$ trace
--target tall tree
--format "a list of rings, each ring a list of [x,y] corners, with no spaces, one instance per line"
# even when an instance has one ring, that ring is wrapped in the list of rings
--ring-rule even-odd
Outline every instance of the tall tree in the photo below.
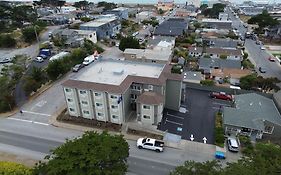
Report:
[[[249,25],[250,24],[258,24],[259,28],[258,29],[259,32],[262,32],[265,27],[272,27],[278,25],[279,23],[277,19],[275,19],[269,15],[269,14],[265,9],[262,13],[252,17],[248,20]]]
[[[140,47],[139,41],[135,38],[130,36],[131,37],[126,37],[122,38],[119,45],[119,49],[123,51],[127,48],[139,49]]]
[[[122,136],[118,135],[113,136],[105,132],[99,134],[95,132],[86,132],[81,138],[77,138],[73,140],[67,140],[67,142],[54,150],[53,150],[51,155],[46,157],[49,161],[46,163],[40,163],[36,166],[35,170],[35,174],[39,174],[68,175],[74,174],[97,175],[120,175],[125,174],[127,170],[127,166],[126,162],[129,155],[129,148],[128,143],[124,140]]]
[[[79,1],[74,3],[74,6],[77,8],[81,8],[79,9],[85,10],[89,4],[89,2],[85,0],[81,1]]]

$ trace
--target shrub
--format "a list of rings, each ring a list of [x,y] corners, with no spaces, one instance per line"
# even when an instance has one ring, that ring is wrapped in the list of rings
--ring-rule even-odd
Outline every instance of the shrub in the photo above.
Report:
[[[16,41],[11,35],[5,34],[4,35],[0,35],[0,47],[4,48],[8,48],[15,47],[16,43]]]
[[[0,161],[0,174],[3,175],[30,175],[32,174],[32,170],[29,168],[23,165],[17,163],[11,162]]]
[[[227,57],[227,55],[220,55],[220,59],[226,59]]]
[[[201,79],[200,84],[208,86],[212,86],[216,83],[212,80],[202,80]]]
[[[216,127],[215,130],[215,143],[217,146],[224,147],[224,131],[222,127]]]

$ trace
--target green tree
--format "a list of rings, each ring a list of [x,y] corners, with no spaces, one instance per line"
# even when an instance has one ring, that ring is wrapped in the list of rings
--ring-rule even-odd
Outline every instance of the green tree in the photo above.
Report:
[[[46,67],[46,71],[48,76],[51,80],[56,80],[59,76],[63,74],[67,71],[65,65],[62,64],[64,63],[60,60],[54,60],[49,63],[47,69]]]
[[[253,86],[254,83],[257,77],[256,74],[250,74],[252,75],[248,75],[240,78],[240,87],[243,89],[250,90]]]
[[[212,8],[206,8],[201,12],[205,15],[203,16],[207,16],[213,18],[218,18],[220,12],[224,12],[224,9],[226,5],[225,4],[217,3],[215,4],[214,4]]]
[[[27,95],[28,95],[32,92],[36,92],[41,86],[41,83],[36,81],[37,80],[32,79],[29,75],[27,78],[26,76],[24,83],[23,88],[26,94]]]
[[[212,86],[216,83],[212,80],[202,80],[201,79],[200,84],[208,86]]]
[[[203,11],[208,8],[208,5],[207,4],[203,4],[200,6],[200,10]]]
[[[12,8],[11,17],[14,22],[16,22],[18,27],[22,27],[22,25],[26,22],[34,23],[37,19],[37,15],[36,11],[31,7],[33,6],[22,5],[20,6],[16,6]]]
[[[30,27],[27,27],[22,30],[23,37],[25,41],[26,42],[31,43],[35,41],[36,41],[36,34],[37,34],[39,38],[39,34],[41,30],[42,31],[39,26],[35,26]]]
[[[97,7],[104,7],[104,10],[109,10],[113,9],[117,7],[117,4],[113,3],[109,3],[105,1],[100,1],[102,2],[98,2]]]
[[[85,0],[81,1],[79,1],[74,3],[74,6],[77,8],[79,8],[83,10],[87,9],[87,7],[89,4],[89,2]]]
[[[32,175],[32,170],[29,168],[21,164],[16,163],[12,162],[0,161],[0,174],[3,175]]]
[[[259,27],[258,30],[259,33],[263,31],[265,27],[272,27],[278,25],[279,23],[277,19],[275,19],[269,15],[269,14],[265,9],[262,13],[252,17],[248,20],[249,25],[250,24],[258,24]]]
[[[125,37],[121,39],[119,46],[119,49],[123,51],[128,48],[137,49],[141,48],[140,47],[139,41],[135,38],[130,36],[129,37]]]
[[[162,10],[161,7],[158,11],[158,12],[160,15],[164,14],[163,8]]]
[[[2,34],[4,35],[0,35],[0,47],[4,48],[8,48],[15,47],[16,43],[16,41],[11,35],[7,34]]]
[[[127,170],[127,166],[126,162],[129,155],[129,147],[128,143],[124,140],[123,136],[117,135],[112,136],[106,132],[99,134],[95,132],[86,132],[81,138],[77,138],[73,140],[67,140],[65,144],[64,144],[52,151],[51,155],[45,158],[49,161],[46,163],[39,163],[34,170],[35,174],[52,174],[56,175],[69,174],[102,175],[120,175],[125,174]]]
[[[243,59],[247,59],[248,57],[248,53],[246,52],[244,52]]]
[[[184,164],[184,165],[176,167],[176,168],[172,173],[171,171],[170,175],[193,175],[191,174],[200,175],[219,175],[221,170],[221,165],[216,161],[208,161],[203,163],[192,161],[186,161]]]

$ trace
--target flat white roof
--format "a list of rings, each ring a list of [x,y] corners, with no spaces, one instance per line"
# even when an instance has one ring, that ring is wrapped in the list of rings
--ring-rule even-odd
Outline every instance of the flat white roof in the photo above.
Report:
[[[87,26],[94,27],[98,27],[113,21],[116,20],[116,17],[104,17],[97,19],[80,25],[83,26]]]
[[[214,22],[227,23],[232,23],[232,21],[230,20],[223,20],[208,18],[204,18],[203,17],[202,22]]]
[[[128,75],[132,75],[136,76],[152,78],[159,78],[160,75],[165,66],[164,64],[146,63],[142,63],[130,61],[110,60],[99,60],[89,65],[89,66],[85,71],[80,74],[76,74],[72,79],[76,80],[89,82],[106,84],[115,85],[120,85]]]
[[[141,59],[144,58],[150,60],[156,60],[169,61],[170,55],[171,57],[172,52],[171,48],[167,47],[166,47],[157,46],[152,49],[125,49],[124,54],[136,54],[137,59]]]

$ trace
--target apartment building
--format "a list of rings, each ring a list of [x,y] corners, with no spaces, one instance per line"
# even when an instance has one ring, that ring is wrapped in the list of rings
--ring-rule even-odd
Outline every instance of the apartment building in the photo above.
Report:
[[[171,67],[170,65],[151,63],[114,60],[99,60],[92,64],[85,72],[70,79],[63,83],[63,88],[68,111],[71,116],[81,117],[119,124],[129,121],[129,117],[144,124],[152,125],[156,125],[161,121],[163,108],[165,107],[170,109],[179,110],[182,85],[182,76],[178,74],[172,74],[170,71]]]

